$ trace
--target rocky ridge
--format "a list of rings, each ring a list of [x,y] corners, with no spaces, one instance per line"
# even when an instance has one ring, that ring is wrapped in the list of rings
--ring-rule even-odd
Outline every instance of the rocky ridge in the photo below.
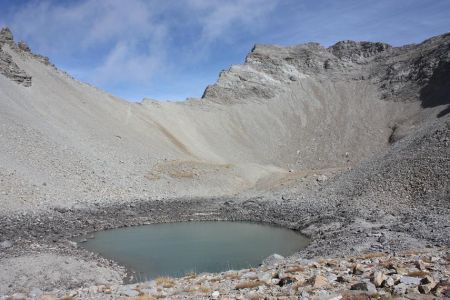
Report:
[[[25,57],[30,57],[36,60],[41,62],[46,65],[52,65],[47,57],[38,54],[34,54],[29,47],[25,42],[21,41],[16,44],[14,40],[12,32],[9,28],[5,27],[0,30],[0,73],[15,82],[26,87],[30,87],[32,84],[32,77],[19,67],[14,61],[11,55],[7,51],[2,48],[7,47]]]
[[[369,42],[341,41],[326,49],[318,43],[310,43],[289,47],[285,47],[270,45],[256,45],[247,57],[243,65],[234,65],[230,69],[221,72],[218,81],[214,84],[207,87],[202,97],[206,100],[233,103],[250,99],[257,100],[270,99],[289,89],[288,85],[303,78],[311,76],[324,80],[340,81],[345,80],[366,80],[377,86],[383,98],[398,101],[413,101],[419,97],[423,98],[424,106],[436,105],[436,98],[442,96],[440,104],[448,102],[449,88],[444,83],[442,76],[432,75],[436,73],[449,74],[450,52],[450,34],[445,34],[427,40],[417,45],[411,45],[400,47],[393,47],[385,43]],[[428,90],[420,91],[428,85]],[[435,82],[437,77],[441,78],[439,82]]]
[[[18,67],[18,66],[13,60],[11,55],[2,49],[6,45],[9,47],[15,48],[15,45],[11,31],[7,28],[2,28],[0,31],[0,73],[21,85],[27,87],[31,86],[32,82],[31,83],[32,78],[23,70]],[[24,47],[22,43],[21,48],[16,47],[22,51]]]

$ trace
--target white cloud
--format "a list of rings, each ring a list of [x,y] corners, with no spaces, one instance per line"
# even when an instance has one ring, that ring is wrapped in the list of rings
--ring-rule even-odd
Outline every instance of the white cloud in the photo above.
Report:
[[[164,52],[160,53],[156,53],[151,51],[137,52],[135,48],[124,43],[119,42],[115,46],[108,54],[106,58],[102,64],[92,70],[92,79],[95,84],[103,84],[107,83],[112,84],[127,84],[131,83],[136,84],[143,84],[148,83],[156,72],[163,69],[166,59]]]
[[[31,44],[35,51],[61,60],[70,59],[77,59],[89,61],[89,65],[76,65],[76,71],[83,79],[95,84],[108,85],[145,84],[149,85],[154,76],[171,71],[182,70],[185,66],[179,65],[178,58],[182,57],[184,63],[192,64],[201,59],[207,58],[212,44],[218,41],[230,44],[234,42],[234,37],[243,32],[250,32],[264,24],[263,20],[275,5],[273,0],[232,0],[228,1],[202,0],[161,1],[155,0],[111,0],[105,1],[87,0],[75,2],[47,1],[30,1],[9,16],[7,22],[18,35]],[[173,37],[177,36],[183,38],[184,33],[191,35],[181,43]]]
[[[201,39],[202,42],[210,42],[219,39],[226,39],[229,32],[233,29],[237,28],[241,31],[246,32],[258,29],[264,24],[264,19],[275,7],[277,1],[265,0],[235,0],[227,1],[189,0],[188,2],[194,11],[196,11],[197,17],[202,28]]]

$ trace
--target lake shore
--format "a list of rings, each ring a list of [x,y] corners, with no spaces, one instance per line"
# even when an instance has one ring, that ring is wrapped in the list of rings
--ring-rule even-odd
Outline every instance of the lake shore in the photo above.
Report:
[[[327,210],[322,209],[323,204],[319,198],[314,201],[282,200],[276,202],[269,198],[260,197],[246,200],[237,198],[200,199],[161,201],[137,201],[105,207],[95,207],[78,210],[57,208],[44,214],[26,214],[0,217],[2,240],[2,249],[0,262],[1,294],[8,295],[20,292],[29,294],[38,287],[40,291],[57,296],[62,296],[81,287],[102,285],[107,286],[120,285],[126,275],[125,267],[78,247],[74,240],[79,237],[95,231],[146,224],[169,222],[213,220],[246,221],[274,224],[297,230],[311,238],[312,242],[307,248],[293,255],[290,260],[342,257],[361,255],[365,253],[380,252],[395,256],[398,251],[445,246],[445,232],[440,234],[443,240],[421,239],[417,237],[419,231],[400,225],[416,221],[420,212],[408,214],[410,218],[389,218],[366,220],[359,218],[357,214],[350,212],[343,216],[338,213],[339,206],[334,206],[333,201],[327,200]],[[430,219],[442,217],[438,214],[429,216]],[[25,273],[27,280],[17,280]],[[31,273],[41,276],[27,276]]]

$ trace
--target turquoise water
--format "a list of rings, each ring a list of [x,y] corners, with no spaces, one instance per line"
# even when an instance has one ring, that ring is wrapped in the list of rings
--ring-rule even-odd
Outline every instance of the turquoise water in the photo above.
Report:
[[[181,223],[157,224],[109,230],[96,233],[94,238],[80,245],[126,266],[135,272],[138,279],[150,279],[159,276],[181,276],[190,272],[218,272],[233,269],[241,269],[259,265],[263,259],[272,254],[290,255],[308,245],[308,239],[296,232],[285,228],[252,223],[236,222],[185,222]]]

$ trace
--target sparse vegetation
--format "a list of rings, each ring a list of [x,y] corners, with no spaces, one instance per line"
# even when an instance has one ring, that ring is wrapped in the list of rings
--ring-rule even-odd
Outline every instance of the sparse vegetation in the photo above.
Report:
[[[170,288],[174,286],[175,282],[175,280],[173,278],[169,277],[159,277],[155,279],[156,284],[163,287],[164,288]]]
[[[235,287],[235,289],[249,289],[254,288],[259,286],[264,285],[264,283],[258,280],[253,280],[255,281],[246,281],[238,283]]]
[[[211,289],[208,287],[201,284],[193,284],[195,285],[190,285],[186,287],[185,286],[185,291],[189,293],[198,293],[207,294],[211,292]]]
[[[285,271],[288,273],[291,273],[302,272],[306,269],[305,268],[301,266],[294,266],[289,268]]]

